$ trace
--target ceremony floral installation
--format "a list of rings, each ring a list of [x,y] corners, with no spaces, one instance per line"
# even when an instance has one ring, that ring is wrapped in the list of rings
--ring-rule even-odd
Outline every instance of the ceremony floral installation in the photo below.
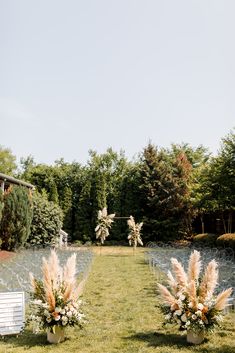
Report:
[[[186,273],[181,263],[176,258],[171,258],[173,275],[169,270],[167,274],[169,290],[163,284],[158,284],[159,290],[164,303],[161,308],[165,316],[165,323],[178,324],[181,330],[186,330],[188,335],[187,338],[188,342],[197,343],[201,343],[204,337],[205,331],[213,331],[215,327],[220,325],[223,320],[223,311],[227,305],[227,301],[232,292],[231,288],[227,289],[216,295],[214,294],[218,281],[218,266],[215,260],[209,262],[202,277],[200,277],[201,268],[200,253],[195,250],[190,256],[188,267],[188,272]],[[196,342],[191,341],[194,335],[195,339],[197,335],[201,335],[201,339]]]
[[[132,244],[135,249],[139,243],[141,245],[143,246],[143,242],[142,241],[140,232],[143,225],[143,222],[139,223],[135,223],[134,217],[132,216],[131,215],[127,222],[129,229],[129,233],[128,237],[129,245],[132,246]]]
[[[110,229],[113,222],[113,218],[115,217],[115,214],[112,214],[108,215],[106,206],[103,209],[98,211],[98,224],[95,229],[96,235],[96,239],[100,239],[101,244],[103,244],[106,238],[109,234],[109,229]]]
[[[58,327],[63,328],[67,326],[73,326],[77,325],[81,327],[84,322],[84,315],[81,311],[81,300],[79,300],[79,286],[76,279],[76,253],[70,256],[63,268],[60,266],[57,254],[53,249],[48,260],[43,258],[42,270],[43,274],[42,280],[35,279],[31,272],[30,275],[32,290],[30,294],[31,300],[29,306],[29,313],[28,323],[31,323],[33,327],[33,331],[36,333],[43,329],[48,329],[49,334],[58,332]]]

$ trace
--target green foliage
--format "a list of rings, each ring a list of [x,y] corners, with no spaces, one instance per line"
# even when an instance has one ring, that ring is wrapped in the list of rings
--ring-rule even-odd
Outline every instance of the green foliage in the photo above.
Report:
[[[1,221],[2,216],[2,212],[4,205],[3,196],[3,192],[1,188],[0,191],[0,223]]]
[[[201,234],[197,234],[197,235],[193,237],[193,242],[204,245],[205,246],[209,246],[207,247],[213,246],[211,247],[216,246],[217,235],[216,235],[212,233],[205,233]]]
[[[144,211],[144,229],[145,233],[150,234],[150,237],[155,240],[181,237],[191,232],[191,221],[192,217],[191,210],[189,185],[191,173],[191,165],[188,161],[184,152],[182,151],[175,156],[163,149],[159,150],[153,145],[149,144],[144,150],[142,158],[141,173],[141,181],[140,186],[142,193],[142,203]]]
[[[4,194],[4,207],[2,213],[2,218],[0,227],[0,231],[2,243],[2,249],[9,250],[13,250],[18,248],[24,245],[29,237],[30,229],[32,218],[32,206],[30,192],[27,188],[19,186],[11,186]]]
[[[8,175],[12,175],[16,169],[16,158],[12,153],[12,152],[9,148],[5,148],[2,146],[0,146],[0,172]]]
[[[216,241],[217,245],[221,247],[229,247],[235,250],[235,233],[226,233],[228,234],[224,234],[218,237]]]
[[[37,191],[33,195],[33,216],[30,235],[28,239],[28,243],[32,245],[49,245],[53,243],[59,235],[59,231],[62,227],[63,214],[59,206],[52,202],[53,201],[48,201],[47,196],[44,194],[40,195]]]
[[[224,230],[225,233],[231,233],[233,224],[232,219],[235,208],[235,134],[232,130],[222,141],[221,146],[218,156],[214,157],[211,162],[207,172],[206,177],[207,199],[210,200],[210,204],[213,205],[213,209],[221,214],[221,218],[223,222]]]
[[[63,159],[56,161],[54,165],[35,164],[31,156],[22,161],[22,173],[20,177],[36,186],[40,192],[45,191],[49,200],[54,202],[61,207],[64,213],[64,222],[63,227],[72,241],[78,240],[83,242],[96,240],[94,229],[96,225],[97,210],[106,207],[118,217],[127,217],[132,214],[138,223],[143,220],[144,224],[142,237],[144,242],[160,240],[168,240],[191,236],[193,225],[196,233],[215,232],[215,219],[220,218],[224,228],[224,232],[231,232],[232,228],[235,209],[235,176],[234,167],[235,139],[233,131],[222,142],[221,149],[217,157],[211,158],[207,150],[202,146],[194,148],[187,144],[172,144],[170,149],[159,149],[150,143],[136,161],[128,162],[123,152],[117,153],[110,148],[102,155],[90,150],[90,157],[85,167],[75,163],[66,163]],[[110,240],[121,241],[126,239],[128,232],[126,220],[120,219],[113,225],[110,235]]]

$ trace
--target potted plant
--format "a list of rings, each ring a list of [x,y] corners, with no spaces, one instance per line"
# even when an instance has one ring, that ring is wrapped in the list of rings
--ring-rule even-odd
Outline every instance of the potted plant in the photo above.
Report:
[[[68,326],[73,326],[77,325],[81,327],[84,321],[84,315],[81,311],[81,300],[79,300],[79,287],[76,282],[76,254],[73,254],[67,261],[63,268],[60,265],[56,252],[52,249],[50,256],[47,261],[44,257],[43,259],[42,270],[43,275],[42,280],[34,278],[32,272],[30,275],[32,290],[30,293],[29,313],[28,322],[32,323],[34,332],[36,333],[43,329],[47,331],[47,340],[51,343],[59,343],[63,341],[65,337],[65,328]]]
[[[223,319],[223,312],[227,304],[227,301],[232,292],[232,288],[226,289],[216,296],[214,294],[218,279],[218,266],[215,260],[209,262],[202,277],[200,277],[201,264],[199,252],[195,250],[190,256],[187,274],[178,259],[172,258],[171,260],[173,275],[169,270],[167,274],[169,289],[165,286],[161,284],[158,285],[163,304],[160,306],[165,316],[165,323],[178,324],[180,329],[187,331],[187,341],[194,344],[199,344],[203,341],[205,332],[209,331],[213,331],[216,326],[220,326]]]

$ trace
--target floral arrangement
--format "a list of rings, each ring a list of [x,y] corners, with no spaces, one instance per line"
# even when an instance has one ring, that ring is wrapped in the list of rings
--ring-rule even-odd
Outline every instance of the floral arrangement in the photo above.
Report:
[[[139,223],[135,223],[134,217],[132,216],[131,215],[127,222],[129,227],[129,231],[130,230],[128,237],[130,247],[131,246],[133,245],[134,248],[139,244],[143,246],[143,244],[140,233],[141,231],[142,225],[143,227],[143,222]]]
[[[111,227],[112,222],[113,224],[113,219],[115,216],[115,214],[112,214],[108,215],[107,210],[107,208],[106,207],[101,210],[98,211],[98,224],[95,229],[96,235],[96,239],[100,239],[101,244],[103,244],[106,238],[109,234],[109,230]]]
[[[188,272],[186,273],[182,265],[177,259],[173,258],[171,260],[173,274],[169,271],[167,272],[169,291],[164,285],[158,284],[161,297],[164,303],[160,306],[165,316],[165,324],[167,323],[178,324],[180,329],[194,332],[196,333],[208,331],[212,331],[216,326],[220,326],[223,319],[223,311],[227,305],[227,301],[232,292],[231,288],[225,290],[216,296],[214,293],[217,285],[218,277],[218,266],[215,260],[213,260],[208,264],[202,277],[199,277],[201,269],[200,253],[195,250],[190,256],[188,267]]]
[[[48,260],[43,258],[42,270],[43,274],[42,280],[35,279],[32,273],[30,273],[30,277],[32,289],[30,293],[30,298],[28,323],[32,323],[34,332],[36,333],[43,329],[50,328],[51,332],[54,332],[56,326],[64,327],[77,325],[81,327],[84,321],[84,314],[80,311],[81,303],[79,296],[80,289],[76,282],[76,254],[74,254],[68,258],[67,263],[61,269],[56,252],[53,249]]]

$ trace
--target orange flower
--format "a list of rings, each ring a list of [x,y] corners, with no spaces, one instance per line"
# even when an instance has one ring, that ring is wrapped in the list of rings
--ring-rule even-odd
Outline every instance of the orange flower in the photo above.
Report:
[[[59,315],[59,313],[57,312],[53,312],[52,315],[54,318],[55,320]]]
[[[206,306],[204,306],[203,310],[202,308],[202,313],[205,314],[208,312],[208,307]]]

